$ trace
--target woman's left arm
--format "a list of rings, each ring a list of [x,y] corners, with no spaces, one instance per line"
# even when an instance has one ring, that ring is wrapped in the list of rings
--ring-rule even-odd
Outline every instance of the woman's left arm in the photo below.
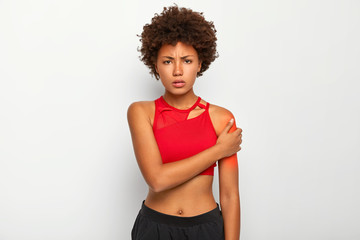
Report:
[[[237,154],[222,159],[218,161],[219,181],[220,203],[222,213],[224,221],[225,240],[239,240],[240,236],[240,199],[239,195],[238,174],[238,167]],[[234,118],[231,112],[221,107],[216,106],[212,104],[210,111],[211,118],[215,129],[218,134],[223,130],[230,118]],[[229,132],[234,132],[237,128],[235,122]]]
[[[235,154],[231,156],[218,161],[219,169],[219,177],[220,199],[220,204],[223,217],[224,221],[225,240],[239,240],[240,236],[240,201],[238,183],[238,170],[237,155]]]

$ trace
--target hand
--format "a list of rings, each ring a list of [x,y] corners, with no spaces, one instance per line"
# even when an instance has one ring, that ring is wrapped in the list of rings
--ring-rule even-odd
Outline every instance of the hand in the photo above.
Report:
[[[227,124],[224,129],[220,134],[218,137],[216,144],[222,148],[220,148],[223,153],[223,157],[227,157],[232,155],[239,151],[241,149],[240,145],[242,141],[242,129],[240,128],[236,128],[236,130],[230,133],[229,132],[234,123],[234,119],[231,119]]]

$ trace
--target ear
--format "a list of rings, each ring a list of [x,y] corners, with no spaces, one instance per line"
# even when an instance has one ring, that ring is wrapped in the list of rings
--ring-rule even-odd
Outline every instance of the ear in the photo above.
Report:
[[[200,72],[202,64],[202,61],[199,60],[198,72]]]
[[[154,64],[156,72],[157,73],[158,73],[158,69],[157,64]]]

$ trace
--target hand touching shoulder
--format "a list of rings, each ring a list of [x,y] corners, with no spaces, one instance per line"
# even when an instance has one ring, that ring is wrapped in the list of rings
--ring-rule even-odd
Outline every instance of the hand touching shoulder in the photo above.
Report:
[[[211,104],[209,110],[210,117],[214,127],[217,135],[219,136],[222,131],[225,127],[228,122],[233,118],[234,118],[233,114],[228,110],[222,107],[215,105]],[[232,132],[236,130],[236,124],[235,121],[229,132]]]

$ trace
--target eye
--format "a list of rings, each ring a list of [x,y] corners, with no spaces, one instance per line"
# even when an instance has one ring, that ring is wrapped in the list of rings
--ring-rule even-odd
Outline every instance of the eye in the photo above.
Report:
[[[165,64],[170,64],[172,62],[169,60],[167,60],[162,62]]]
[[[186,58],[184,62],[188,64],[192,63],[192,60],[187,59]]]

